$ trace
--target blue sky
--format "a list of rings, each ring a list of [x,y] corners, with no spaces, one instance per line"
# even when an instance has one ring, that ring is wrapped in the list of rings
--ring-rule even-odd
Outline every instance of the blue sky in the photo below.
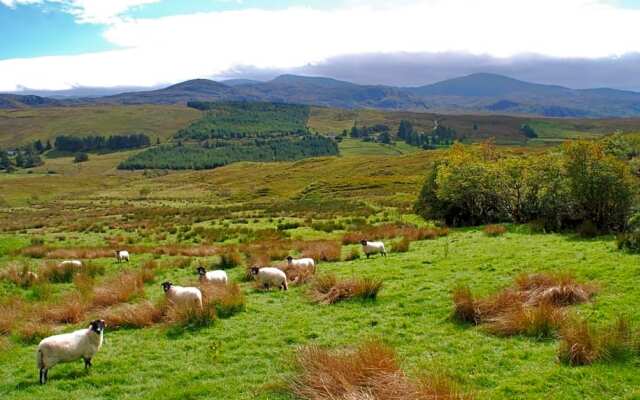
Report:
[[[156,86],[193,78],[246,77],[269,77],[281,73],[319,71],[358,82],[413,85],[451,76],[428,72],[446,64],[451,71],[501,70],[515,77],[535,77],[538,66],[575,65],[578,69],[590,68],[584,75],[601,78],[576,82],[576,74],[571,72],[539,75],[544,82],[585,87],[605,85],[618,88],[640,89],[639,78],[629,84],[623,79],[637,72],[637,56],[640,52],[640,0],[277,0],[0,0],[0,91],[16,91],[22,89],[59,90],[79,87]],[[487,61],[468,68],[464,65],[452,65],[451,61],[473,59]],[[407,69],[422,71],[413,77],[402,73]],[[406,65],[395,68],[391,60],[402,60]],[[367,72],[378,71],[374,78]]]

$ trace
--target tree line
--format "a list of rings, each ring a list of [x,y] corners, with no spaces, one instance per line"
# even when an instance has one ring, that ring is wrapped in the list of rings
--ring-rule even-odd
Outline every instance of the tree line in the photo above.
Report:
[[[111,151],[147,147],[152,143],[147,135],[139,133],[134,134],[102,136],[84,136],[84,137],[65,135],[55,137],[54,146],[55,150],[74,153],[107,150]]]

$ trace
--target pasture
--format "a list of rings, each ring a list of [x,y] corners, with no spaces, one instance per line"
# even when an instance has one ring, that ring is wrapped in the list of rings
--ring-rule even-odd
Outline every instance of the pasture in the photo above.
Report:
[[[94,156],[78,168],[69,158],[50,159],[32,173],[3,174],[0,181],[6,206],[0,211],[0,272],[23,264],[37,271],[49,262],[76,257],[87,260],[98,273],[94,279],[93,290],[107,285],[126,271],[142,271],[152,263],[158,265],[124,304],[154,303],[164,296],[159,283],[167,280],[184,285],[196,283],[195,268],[201,264],[213,269],[226,249],[237,249],[242,264],[226,270],[231,280],[240,284],[246,299],[245,310],[202,327],[182,328],[159,322],[140,328],[106,329],[106,343],[94,359],[92,372],[84,372],[81,361],[52,368],[47,386],[38,385],[34,354],[39,335],[24,327],[0,337],[0,394],[3,399],[162,398],[294,399],[286,386],[295,372],[292,359],[299,346],[314,344],[330,348],[352,348],[366,339],[380,339],[396,350],[403,370],[414,379],[431,372],[444,374],[464,392],[483,399],[536,399],[542,395],[566,399],[639,397],[638,357],[619,362],[574,367],[558,362],[558,338],[498,337],[478,327],[457,323],[451,318],[453,289],[466,283],[478,295],[487,295],[508,286],[519,273],[570,272],[579,280],[598,283],[599,290],[592,302],[570,307],[570,311],[600,326],[623,314],[636,326],[640,323],[636,310],[640,297],[634,285],[640,273],[640,256],[617,251],[612,235],[586,239],[570,234],[533,234],[526,225],[509,225],[506,234],[488,235],[480,227],[449,230],[449,235],[412,241],[406,249],[395,251],[404,231],[372,227],[403,226],[432,227],[410,212],[429,164],[442,155],[440,151],[419,151],[401,155],[348,155],[268,164],[238,163],[210,171],[171,172],[165,175],[115,170],[123,154]],[[287,254],[311,254],[331,260],[319,262],[319,274],[334,273],[340,278],[369,278],[383,281],[376,300],[349,300],[330,305],[315,303],[309,293],[312,282],[291,286],[289,291],[260,291],[245,279],[245,266],[265,257],[277,266]],[[26,306],[24,316],[16,320],[19,326],[36,311],[57,304],[85,287],[80,281],[22,287],[3,278],[0,282],[3,304],[14,300]],[[386,243],[390,255],[352,258],[359,245],[343,237],[367,228]],[[119,310],[119,302],[104,309],[90,308],[72,323],[45,323],[55,332],[79,329],[89,319]],[[131,263],[118,264],[110,255],[113,248],[129,248],[133,254]],[[334,250],[325,254],[322,245]]]

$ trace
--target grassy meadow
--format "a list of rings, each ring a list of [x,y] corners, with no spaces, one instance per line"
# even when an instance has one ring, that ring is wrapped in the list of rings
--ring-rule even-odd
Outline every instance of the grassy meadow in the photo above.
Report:
[[[0,399],[295,399],[290,382],[300,382],[296,361],[301,348],[353,349],[366,340],[379,340],[394,349],[404,378],[421,382],[434,375],[466,394],[473,399],[640,399],[640,339],[633,336],[633,354],[599,359],[590,365],[572,366],[561,360],[562,329],[542,324],[532,333],[498,336],[483,326],[456,321],[454,295],[464,285],[479,298],[493,298],[522,274],[570,274],[579,282],[595,287],[594,298],[562,309],[562,324],[578,317],[600,328],[623,316],[636,331],[640,325],[639,302],[640,255],[619,251],[613,234],[586,239],[573,233],[543,233],[533,224],[448,229],[414,214],[413,207],[430,167],[446,153],[445,149],[426,151],[399,142],[392,146],[346,138],[339,143],[340,155],[281,162],[239,162],[205,171],[117,170],[118,164],[141,150],[89,155],[89,161],[75,164],[72,157],[43,158],[43,166],[0,175]],[[91,372],[85,372],[81,361],[54,366],[46,386],[39,385],[35,354],[40,338],[81,328],[94,318],[107,318],[106,341],[94,360]],[[167,138],[201,114],[185,107],[143,106],[109,107],[82,108],[111,120],[113,132],[140,131]],[[330,135],[362,122],[388,124],[394,131],[402,118],[415,117],[417,128],[431,129],[435,115],[312,107],[307,125],[313,131]],[[195,269],[201,265],[211,269],[224,268],[234,284],[210,293],[205,286],[206,313],[182,314],[164,303],[161,283],[168,280],[180,286],[198,285]],[[0,115],[0,139],[9,142],[2,124],[17,124],[16,136],[32,139],[49,137],[67,125],[66,133],[83,132],[90,125],[72,124],[75,108],[64,114],[66,123],[46,114],[53,109],[8,111]],[[247,276],[247,268],[257,264],[284,267],[286,255],[311,257],[318,261],[318,271],[290,277],[289,291],[261,290]],[[544,146],[567,137],[597,137],[615,125],[630,124],[625,120],[569,121],[548,119],[536,126]],[[478,124],[478,139],[494,129],[502,143],[521,143],[513,133],[527,117],[444,116],[457,130]],[[383,240],[389,255],[364,257],[359,240]],[[318,301],[318,286],[335,278],[339,284],[327,288],[340,302]],[[534,145],[503,148],[512,155],[542,151]],[[132,255],[130,263],[116,263],[114,249],[128,249]],[[60,260],[82,259],[82,268],[60,270]],[[19,125],[13,113],[25,113],[27,124]],[[30,129],[48,118],[53,122],[44,129]],[[155,122],[127,122],[144,114]],[[354,282],[365,282],[364,295]],[[333,396],[344,400],[359,397]]]

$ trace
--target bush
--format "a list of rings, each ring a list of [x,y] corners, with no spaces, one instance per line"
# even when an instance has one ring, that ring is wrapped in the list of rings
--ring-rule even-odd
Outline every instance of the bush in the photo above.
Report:
[[[600,233],[597,227],[592,221],[587,220],[585,221],[584,221],[577,227],[576,232],[579,236],[586,238],[591,238],[596,237]]]
[[[620,250],[624,250],[635,253],[640,253],[640,231],[631,232],[618,234],[616,238],[617,246]]]
[[[495,237],[500,236],[507,232],[507,228],[503,225],[499,225],[491,224],[493,225],[488,225],[484,227],[483,232],[488,236]]]
[[[294,229],[298,228],[302,225],[300,223],[296,222],[286,222],[277,225],[277,229],[278,231],[282,231]]]
[[[336,220],[329,220],[327,221],[315,222],[311,224],[312,229],[319,231],[324,231],[322,232],[330,233],[337,230],[342,230],[344,229],[344,225],[335,221]]]
[[[83,152],[78,152],[80,153],[76,153],[74,157],[74,163],[78,163],[85,162],[89,160],[89,158],[88,154]]]
[[[339,280],[334,274],[318,275],[312,283],[311,296],[314,301],[323,304],[332,304],[337,302],[354,298],[358,298],[364,300],[375,300],[379,291],[382,289],[383,284],[382,280],[369,278],[352,278],[343,280]]]
[[[329,351],[313,345],[302,347],[297,351],[295,359],[295,375],[288,385],[289,389],[296,398],[311,400],[330,399],[391,399],[416,400],[439,399],[468,399],[472,397],[461,393],[450,379],[439,375],[425,376],[415,381],[410,379],[401,369],[394,350],[377,340],[363,342],[353,351]]]

